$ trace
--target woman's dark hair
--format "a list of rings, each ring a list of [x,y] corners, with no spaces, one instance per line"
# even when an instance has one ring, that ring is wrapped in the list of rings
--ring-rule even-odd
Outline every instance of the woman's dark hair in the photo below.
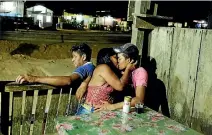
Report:
[[[113,64],[111,60],[110,59],[111,56],[116,55],[116,54],[112,48],[103,48],[98,52],[97,57],[97,65],[102,64],[110,64],[108,65]]]
[[[81,43],[78,45],[74,45],[71,50],[71,52],[76,52],[81,56],[85,54],[86,56],[86,61],[90,61],[91,57],[92,50],[91,49],[86,43]]]
[[[114,52],[113,48],[105,48],[101,49],[98,53],[97,58],[97,64],[95,65],[106,64],[114,71],[115,74],[116,72],[117,76],[119,72],[117,68],[113,63],[110,58],[111,56],[116,55],[115,50]]]

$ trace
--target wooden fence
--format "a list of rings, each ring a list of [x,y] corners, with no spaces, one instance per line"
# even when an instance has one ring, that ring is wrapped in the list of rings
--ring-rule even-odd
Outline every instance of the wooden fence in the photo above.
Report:
[[[155,29],[150,33],[149,44],[149,50],[148,55],[156,60],[157,65],[157,69],[156,73],[158,78],[163,81],[166,87],[166,94],[168,99],[170,114],[171,112],[171,118],[190,127],[207,135],[212,135],[212,104],[211,106],[212,98],[212,69],[211,71],[212,63],[212,30],[191,29],[179,28],[166,28],[160,27]]]
[[[66,116],[71,114],[75,112],[77,106],[76,98],[71,95],[73,89],[68,89],[66,88],[62,89],[58,89],[54,87],[48,85],[36,84],[26,85],[22,85],[14,83],[10,83],[5,86],[5,92],[9,94],[9,124],[5,127],[8,127],[8,132],[5,134],[12,135],[19,135],[24,134],[22,135],[47,134],[52,134],[56,133],[55,124],[54,120],[59,116]]]

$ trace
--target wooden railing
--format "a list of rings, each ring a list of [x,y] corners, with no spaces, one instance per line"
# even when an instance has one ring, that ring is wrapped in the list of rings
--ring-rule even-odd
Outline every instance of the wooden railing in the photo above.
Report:
[[[8,83],[5,87],[5,92],[9,92],[9,116],[8,135],[30,135],[37,134],[35,135],[51,134],[56,132],[55,128],[55,124],[54,120],[59,116],[65,116],[70,115],[74,113],[77,107],[77,102],[75,96],[71,96],[72,90],[71,88],[67,89],[61,88],[59,89],[55,87],[47,85],[41,84],[26,84]]]

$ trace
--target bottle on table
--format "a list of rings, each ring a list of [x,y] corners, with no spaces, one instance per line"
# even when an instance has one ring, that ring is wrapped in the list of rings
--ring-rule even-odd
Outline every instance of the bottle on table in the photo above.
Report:
[[[125,96],[124,99],[123,112],[125,113],[129,113],[130,111],[131,105],[130,107],[132,97],[130,96]]]

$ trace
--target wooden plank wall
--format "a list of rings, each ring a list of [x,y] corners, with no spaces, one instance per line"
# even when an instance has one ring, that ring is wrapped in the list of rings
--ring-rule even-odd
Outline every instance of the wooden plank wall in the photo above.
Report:
[[[170,65],[171,49],[173,38],[173,28],[157,28],[153,31],[151,32],[150,39],[151,39],[150,41],[149,56],[150,54],[151,58],[154,58],[156,62],[156,72],[158,79],[163,80],[164,83],[166,87],[166,89],[169,85],[169,73]],[[165,37],[167,38],[164,38]]]
[[[197,68],[201,38],[202,31],[201,30],[189,29],[175,28],[174,30],[171,58],[170,73],[170,77],[169,82],[170,84],[168,88],[168,99],[170,107],[171,117],[180,122],[188,126],[190,126],[190,117],[192,114],[192,109],[195,89],[196,77]]]
[[[200,56],[199,61],[197,76],[196,92],[195,94],[193,110],[191,127],[198,130],[202,132],[207,135],[212,135],[212,104],[211,106],[212,100],[212,69],[211,71],[212,63],[212,53],[211,55],[212,49],[212,30],[204,30],[201,42]]]
[[[211,96],[212,92],[211,86],[212,87],[211,79],[212,73],[211,68],[212,58],[211,54],[212,48],[211,44],[212,42],[212,31],[210,30],[191,29],[177,28],[166,28],[161,27],[153,30],[150,35],[150,46],[149,55],[155,59],[157,64],[157,71],[156,69],[157,76],[166,86],[169,109],[172,118],[177,121],[186,125],[207,135],[212,135],[212,108],[210,104],[212,100]]]
[[[155,40],[150,40],[149,45],[149,55],[151,56],[147,62],[148,64],[147,69],[149,77],[147,90],[146,93],[146,99],[145,101],[147,106],[155,110],[156,111],[160,111],[165,115],[169,117],[170,115],[167,98],[167,89],[169,85],[169,73],[171,53],[171,49],[173,38],[173,28],[166,29],[156,28],[151,34],[149,38],[149,39],[153,39]]]

